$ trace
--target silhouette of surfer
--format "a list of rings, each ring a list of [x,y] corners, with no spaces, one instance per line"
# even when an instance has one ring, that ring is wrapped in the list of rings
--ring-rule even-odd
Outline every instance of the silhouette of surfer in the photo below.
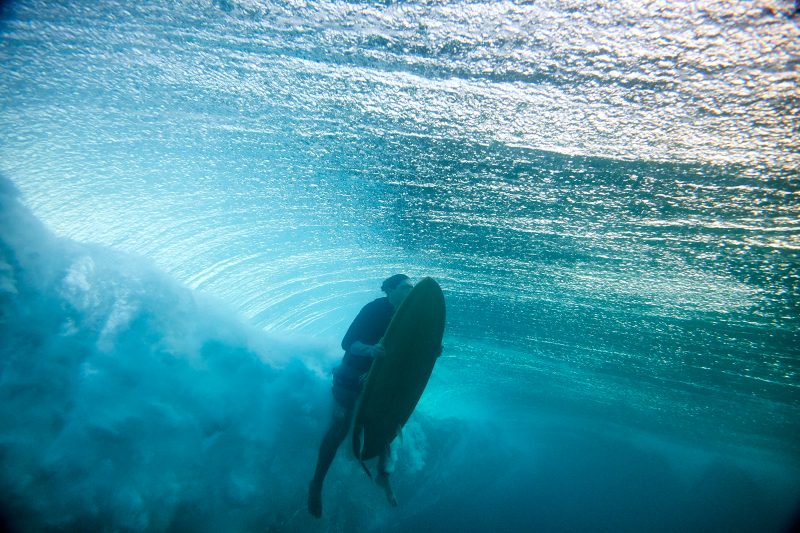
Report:
[[[324,479],[340,445],[348,434],[354,417],[355,407],[373,360],[384,356],[385,352],[379,342],[386,331],[394,313],[414,286],[405,274],[396,274],[384,280],[381,289],[387,296],[377,299],[364,306],[353,321],[340,344],[345,351],[341,364],[334,370],[333,387],[334,406],[332,421],[322,440],[320,447],[314,476],[310,484],[308,498],[308,511],[318,519],[322,514],[322,487]],[[392,448],[388,445],[379,456],[377,483],[384,489],[387,499],[392,506],[397,504],[389,478],[394,468],[395,457]]]

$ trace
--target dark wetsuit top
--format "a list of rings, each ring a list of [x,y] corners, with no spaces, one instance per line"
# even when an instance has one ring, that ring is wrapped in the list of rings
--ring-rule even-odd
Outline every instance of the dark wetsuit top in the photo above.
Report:
[[[394,308],[387,298],[383,297],[375,300],[364,306],[353,321],[343,339],[341,344],[345,352],[342,362],[334,371],[333,394],[336,400],[345,407],[350,408],[354,406],[362,388],[360,378],[369,371],[373,360],[372,356],[364,356],[352,354],[350,350],[351,345],[357,341],[367,345],[373,345],[379,342],[384,335],[394,313]]]

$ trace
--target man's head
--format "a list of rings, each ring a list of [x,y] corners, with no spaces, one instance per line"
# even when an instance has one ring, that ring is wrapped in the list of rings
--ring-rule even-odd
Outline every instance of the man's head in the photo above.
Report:
[[[381,288],[386,294],[391,304],[397,309],[414,286],[406,274],[396,274],[386,279],[382,284]]]

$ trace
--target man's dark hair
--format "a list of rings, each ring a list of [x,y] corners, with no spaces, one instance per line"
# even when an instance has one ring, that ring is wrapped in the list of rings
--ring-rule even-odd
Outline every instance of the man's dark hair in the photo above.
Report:
[[[396,288],[402,281],[410,279],[407,275],[403,274],[396,274],[383,281],[381,288],[382,291],[387,293],[392,290]]]

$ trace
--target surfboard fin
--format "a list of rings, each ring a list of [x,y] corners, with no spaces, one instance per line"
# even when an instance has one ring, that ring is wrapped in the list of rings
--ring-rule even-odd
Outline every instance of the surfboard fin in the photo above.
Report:
[[[366,465],[363,459],[363,453],[364,441],[361,437],[362,433],[362,429],[357,427],[353,429],[353,451],[355,456],[366,473],[370,479],[373,479],[372,475],[370,471]]]
[[[360,464],[364,470],[365,472],[372,481],[373,477],[370,471],[366,465],[363,460],[359,459]]]

